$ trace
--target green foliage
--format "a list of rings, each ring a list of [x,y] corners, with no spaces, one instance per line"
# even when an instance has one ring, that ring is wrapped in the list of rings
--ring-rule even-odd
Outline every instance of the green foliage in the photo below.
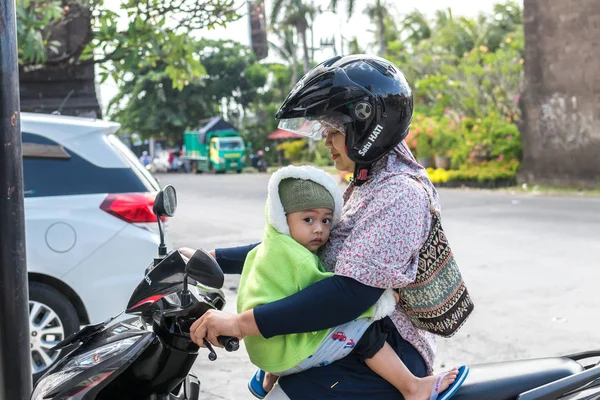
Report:
[[[272,151],[266,151],[269,160],[272,164],[276,159],[275,145],[266,138],[269,134],[277,129],[278,122],[274,117],[279,105],[275,103],[268,103],[263,105],[254,104],[250,107],[254,112],[254,118],[245,120],[241,127],[241,132],[246,142],[252,144],[252,149],[256,151],[270,148]]]
[[[291,140],[283,142],[275,148],[279,151],[283,151],[283,155],[286,160],[294,164],[304,164],[308,163],[323,167],[332,166],[333,162],[330,155],[330,151],[326,148],[323,141],[319,141],[314,143],[315,148],[311,151],[309,148],[307,139],[300,139],[296,140]]]
[[[50,55],[62,50],[51,34],[53,27],[69,22],[76,4],[91,14],[92,30],[83,50],[75,56],[76,61],[99,63],[98,73],[101,80],[113,77],[120,87],[120,93],[110,104],[109,115],[123,124],[123,131],[137,132],[144,137],[163,135],[179,141],[185,129],[197,126],[199,119],[222,115],[238,128],[253,150],[268,149],[266,156],[272,164],[277,158],[277,144],[266,137],[278,128],[275,113],[304,68],[314,64],[306,42],[307,32],[320,11],[310,0],[273,0],[269,14],[274,23],[271,28],[278,41],[268,43],[282,63],[257,63],[250,49],[231,41],[196,41],[191,33],[198,28],[222,25],[237,18],[233,0],[124,0],[118,13],[108,10],[101,0],[80,0],[86,2],[18,0],[19,55],[22,65],[45,63]],[[524,41],[521,6],[517,0],[509,0],[494,5],[493,12],[472,18],[456,17],[450,9],[438,11],[431,19],[415,10],[398,18],[392,2],[380,0],[364,5],[352,0],[346,0],[343,5],[348,16],[357,11],[365,11],[372,17],[377,45],[384,43],[385,57],[401,68],[414,90],[415,112],[407,143],[417,157],[452,156],[452,171],[433,171],[444,179],[465,181],[499,179],[514,175],[522,153],[521,139],[516,124],[520,117],[517,101],[521,89]],[[323,166],[332,164],[328,151],[321,142],[315,143],[316,149],[309,154],[305,139],[281,144],[284,156],[293,162],[311,162]],[[355,39],[350,45],[354,52],[360,52]],[[117,21],[120,15],[127,15],[125,23]],[[331,6],[342,6],[338,0],[333,0]]]
[[[428,158],[434,156],[451,157],[451,168],[463,171],[456,175],[450,175],[450,180],[457,179],[468,171],[468,175],[481,170],[474,167],[494,163],[512,165],[520,161],[522,153],[522,145],[519,131],[516,125],[495,114],[482,118],[474,118],[459,117],[455,114],[448,114],[441,117],[416,114],[411,125],[411,129],[406,141],[417,158]],[[469,175],[470,180],[473,175]]]
[[[277,150],[282,150],[284,153],[284,157],[292,163],[297,162],[304,161],[307,156],[307,141],[303,139],[288,141],[284,142],[277,146]]]
[[[200,119],[225,114],[232,120],[239,119],[239,105],[246,108],[259,97],[258,91],[266,82],[268,72],[262,65],[257,64],[250,50],[238,43],[227,41],[199,41],[189,51],[198,56],[198,64],[202,70],[201,76],[184,82],[182,86],[172,84],[172,73],[169,69],[170,65],[165,63],[158,63],[153,66],[147,66],[143,64],[131,72],[129,79],[125,78],[118,96],[112,100],[108,110],[111,117],[120,122],[124,131],[137,132],[144,137],[155,136],[164,136],[180,140],[185,129],[197,127]],[[226,108],[219,107],[222,103],[227,104]]]
[[[334,164],[329,149],[325,147],[324,141],[318,141],[315,146],[314,159],[313,161],[315,165],[323,167],[326,166],[333,166]]]
[[[26,64],[30,63],[35,64],[41,63],[46,60],[48,51],[55,53],[58,51],[59,42],[54,41],[50,41],[50,30],[63,16],[68,9],[67,5],[63,8],[61,1],[53,1],[39,2],[32,0],[18,0],[16,5],[17,21],[17,34],[19,59],[19,63]]]
[[[432,20],[417,11],[407,14],[398,24],[403,42],[394,41],[387,43],[387,57],[402,69],[414,88],[415,113],[406,142],[417,157],[422,158],[438,155],[452,157],[451,167],[457,170],[448,172],[444,179],[482,181],[497,179],[513,178],[522,155],[521,139],[516,123],[520,117],[518,102],[523,77],[522,68],[524,61],[524,41],[521,4],[513,0],[495,4],[493,13],[480,15],[475,18],[455,17],[450,9],[438,11]]]
[[[459,144],[461,139],[460,125],[458,122],[448,117],[444,117],[439,120],[431,140],[432,149],[436,156],[446,157],[451,156],[454,150]]]
[[[433,117],[429,117],[422,115],[415,115],[412,122],[409,137],[407,137],[406,141],[417,158],[421,159],[433,157],[435,154],[433,146],[433,139],[435,135],[439,130],[439,123],[437,119]]]
[[[488,117],[476,119],[467,118],[463,120],[460,133],[459,141],[452,154],[452,163],[456,166],[462,165],[467,163],[471,164],[475,164],[491,160],[504,161],[520,160],[522,155],[522,146],[520,134],[518,128],[514,124],[490,114]]]
[[[121,3],[121,13],[126,13],[128,23],[125,29],[118,29],[118,14],[104,8],[99,8],[93,14],[94,37],[81,59],[94,59],[98,53],[103,55],[103,59],[95,61],[113,61],[108,63],[102,62],[100,75],[103,80],[110,74],[118,82],[122,81],[128,74],[141,68],[154,68],[158,65],[164,65],[164,72],[172,82],[172,86],[180,90],[192,79],[202,76],[205,71],[196,52],[197,44],[189,34],[192,30],[224,24],[236,19],[232,0],[206,0],[202,1],[184,0],[176,3],[171,0],[128,0]]]
[[[204,40],[196,44],[196,48],[200,55],[200,60],[205,67],[207,76],[203,79],[207,94],[218,104],[223,99],[228,102],[235,102],[243,107],[247,107],[257,96],[257,91],[265,85],[268,72],[262,65],[256,63],[254,55],[250,49],[236,42],[230,41],[212,41]]]
[[[104,80],[111,76],[118,82],[123,81],[132,72],[161,65],[172,86],[181,90],[189,80],[204,75],[204,70],[194,49],[195,43],[189,33],[195,30],[225,24],[238,18],[235,12],[234,0],[127,0],[120,3],[120,9],[118,13],[108,9],[101,0],[59,1],[38,2],[30,0],[18,0],[17,17],[20,63],[24,65],[42,64],[49,61],[49,52],[64,51],[56,41],[49,41],[54,27],[66,24],[82,15],[91,17],[91,31],[88,37],[82,38],[83,45],[72,54],[60,55],[63,63],[93,62],[100,65],[100,79]],[[128,16],[125,20],[120,15]]]
[[[482,163],[476,166],[472,165],[462,165],[459,169],[447,171],[442,169],[438,169],[428,168],[427,170],[430,180],[435,184],[451,182],[468,183],[476,183],[481,184],[499,181],[512,182],[516,179],[516,175],[520,165],[518,161],[505,162],[493,161]]]
[[[471,182],[476,182],[481,183],[497,181],[511,181],[515,179],[520,163],[517,161],[506,162],[494,161],[490,161],[475,166],[469,165],[465,165],[457,170],[448,171],[448,181]]]

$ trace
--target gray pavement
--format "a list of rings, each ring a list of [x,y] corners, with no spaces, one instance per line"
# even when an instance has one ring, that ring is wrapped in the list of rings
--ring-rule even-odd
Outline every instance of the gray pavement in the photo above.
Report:
[[[466,363],[476,363],[558,355],[590,349],[600,349],[600,323],[596,318],[600,304],[598,285],[600,278],[600,197],[590,198],[573,196],[553,197],[518,193],[469,190],[440,190],[444,226],[475,303],[476,311],[464,327],[452,339],[440,339],[436,367],[440,368]],[[264,208],[268,175],[249,174],[205,175],[160,175],[161,184],[173,184],[178,192],[179,207],[176,216],[169,221],[169,233],[174,245],[209,249],[251,243],[260,240],[264,226]],[[193,371],[201,378],[206,399],[253,399],[245,387],[254,370],[243,350],[234,354],[220,352],[218,361],[210,362],[204,355],[199,358]],[[227,277],[225,288],[229,302],[226,309],[235,312],[235,291],[239,277]]]

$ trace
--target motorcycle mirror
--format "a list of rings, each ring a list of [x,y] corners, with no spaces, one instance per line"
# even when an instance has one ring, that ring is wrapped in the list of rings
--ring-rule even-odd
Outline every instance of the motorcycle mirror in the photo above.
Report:
[[[175,213],[177,206],[177,198],[175,188],[171,185],[167,185],[164,189],[159,192],[158,193],[155,199],[153,207],[153,212],[158,216],[162,216],[173,217]]]
[[[224,282],[224,275],[220,267],[214,258],[204,250],[200,249],[195,252],[194,254],[189,260],[186,266],[186,271],[187,275],[201,284],[216,289],[222,289]]]
[[[164,235],[161,222],[161,217],[165,216],[170,217],[174,216],[177,206],[177,198],[175,188],[168,184],[164,189],[158,192],[154,201],[153,208],[153,212],[157,217],[157,221],[159,229],[160,238],[159,251],[159,258],[155,258],[154,265],[156,266],[167,253],[167,248],[164,241]]]

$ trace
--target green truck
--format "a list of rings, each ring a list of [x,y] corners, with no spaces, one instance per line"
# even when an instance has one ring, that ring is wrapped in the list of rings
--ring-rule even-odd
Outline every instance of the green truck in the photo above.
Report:
[[[205,171],[213,171],[219,173],[225,173],[226,171],[233,170],[241,173],[245,165],[246,157],[246,151],[244,142],[237,129],[220,117],[216,117],[201,121],[201,127],[196,130],[186,131],[184,134],[184,153],[183,158],[189,160],[191,171],[195,173],[201,173]]]

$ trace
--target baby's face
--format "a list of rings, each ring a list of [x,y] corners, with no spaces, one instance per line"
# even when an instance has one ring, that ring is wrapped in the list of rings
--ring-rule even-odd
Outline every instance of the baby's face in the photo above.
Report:
[[[312,252],[315,252],[326,243],[330,235],[331,225],[333,214],[332,210],[325,208],[318,208],[295,212],[287,215],[287,220],[291,235],[293,239]]]

